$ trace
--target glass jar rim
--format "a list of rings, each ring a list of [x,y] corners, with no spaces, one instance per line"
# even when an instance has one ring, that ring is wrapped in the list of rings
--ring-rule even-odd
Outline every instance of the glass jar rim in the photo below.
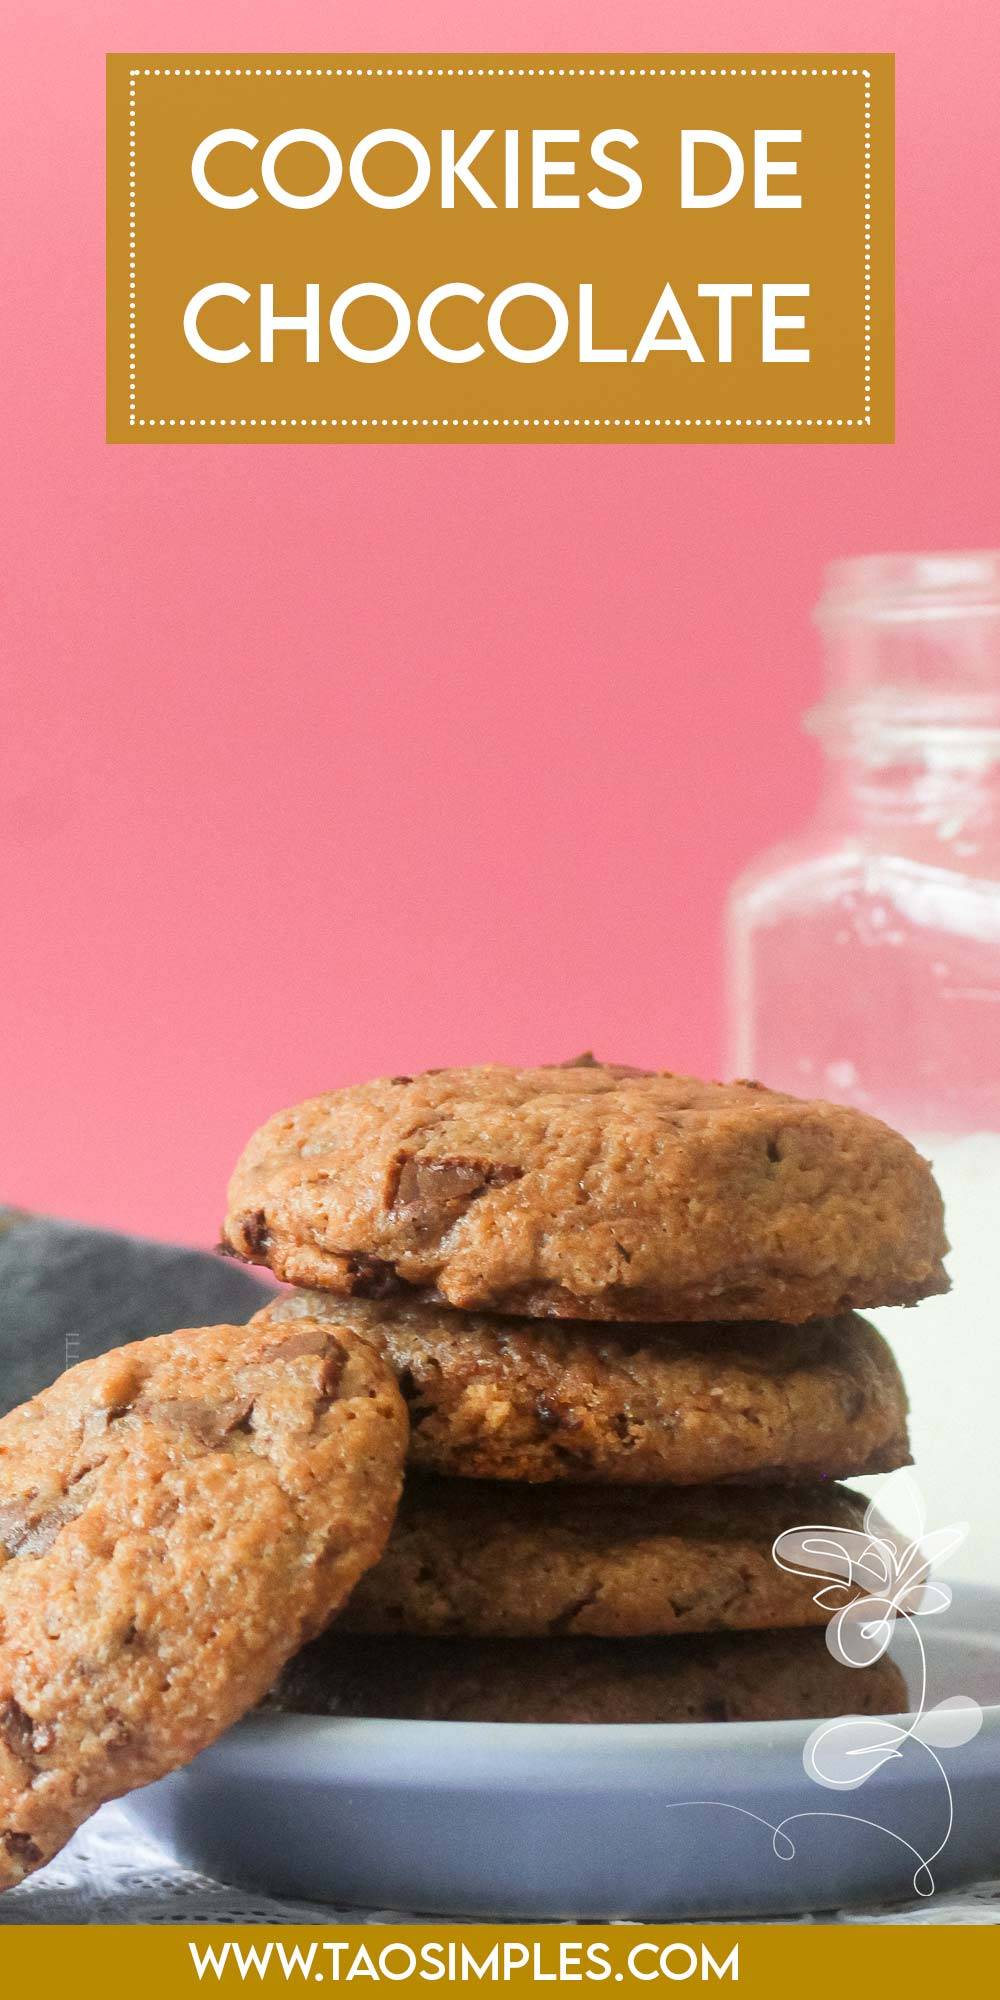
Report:
[[[957,618],[1000,616],[1000,549],[985,549],[914,553],[902,552],[838,558],[826,567],[823,593],[813,616],[822,628],[849,621],[868,623],[913,622]]]

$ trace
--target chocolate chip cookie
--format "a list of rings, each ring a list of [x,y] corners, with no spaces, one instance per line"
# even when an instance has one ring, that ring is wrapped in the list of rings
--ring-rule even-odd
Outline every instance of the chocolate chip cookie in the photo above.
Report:
[[[469,1478],[540,1482],[557,1480],[691,1485],[724,1481],[787,1481],[888,1470],[909,1462],[905,1389],[886,1341],[865,1321],[852,1315],[800,1329],[778,1326],[594,1327],[462,1314],[401,1299],[367,1301],[302,1290],[281,1296],[258,1317],[275,1324],[304,1315],[346,1323],[379,1346],[397,1374],[411,1417],[411,1463],[426,1470]]]
[[[414,1289],[462,1309],[484,1308],[539,1317],[632,1321],[805,1320],[855,1307],[911,1303],[946,1288],[942,1204],[927,1163],[902,1136],[857,1110],[793,1098],[745,1081],[724,1085],[586,1061],[524,1070],[490,1066],[384,1079],[324,1095],[275,1116],[250,1140],[232,1179],[224,1238],[235,1252],[292,1282],[345,1294],[387,1296]]]
[[[406,1411],[390,1371],[371,1344],[334,1325],[302,1320],[291,1326],[213,1327],[148,1339],[80,1365],[0,1422],[0,1887],[10,1887],[50,1858],[95,1807],[184,1763],[261,1698],[290,1652],[322,1629],[382,1549],[396,1510],[406,1446]]]
[[[658,1639],[498,1640],[359,1638],[343,1634],[338,1626],[291,1661],[268,1700],[267,1709],[307,1714],[451,1721],[641,1724],[799,1719],[851,1714],[895,1714],[907,1709],[907,1691],[898,1667],[887,1657],[863,1671],[846,1668],[829,1655],[822,1632],[802,1631]]]
[[[866,1499],[832,1483],[820,1487],[604,1489],[475,1485],[410,1477],[390,1540],[379,1563],[359,1581],[338,1628],[359,1632],[506,1638],[575,1635],[616,1638],[825,1625],[832,1612],[815,1602],[816,1583],[779,1568],[771,1554],[776,1537],[786,1530],[814,1523],[862,1531]]]

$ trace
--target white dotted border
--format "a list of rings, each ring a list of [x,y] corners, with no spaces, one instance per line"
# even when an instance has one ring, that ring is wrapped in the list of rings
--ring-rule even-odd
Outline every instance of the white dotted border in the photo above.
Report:
[[[128,204],[129,270],[128,277],[128,393],[130,426],[135,426],[137,421],[136,412],[136,96],[138,71],[132,70],[129,77],[129,137]]]
[[[129,76],[189,76],[376,77],[558,77],[710,77],[869,76],[869,71],[857,68],[819,67],[594,67],[405,67],[401,66],[335,67],[135,67]]]
[[[128,318],[128,398],[130,427],[163,428],[612,428],[862,428],[871,427],[872,377],[871,71],[862,67],[570,67],[405,67],[401,66],[333,67],[160,67],[129,69],[128,239],[129,243]],[[137,416],[136,293],[136,99],[139,77],[389,77],[396,78],[505,77],[584,78],[771,77],[796,76],[862,78],[864,99],[864,415],[856,418],[456,418],[144,418]]]
[[[548,427],[736,427],[862,427],[870,418],[762,418],[597,417],[551,418],[491,417],[477,418],[337,417],[141,418],[133,419],[139,427],[356,427],[380,428],[459,427],[483,428],[498,427],[533,428]]]

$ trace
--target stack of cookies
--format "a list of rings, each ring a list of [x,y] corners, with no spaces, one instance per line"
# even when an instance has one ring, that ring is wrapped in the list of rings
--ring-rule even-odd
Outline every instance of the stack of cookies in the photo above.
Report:
[[[173,1332],[84,1361],[0,1421],[0,1891],[42,1866],[95,1807],[186,1762],[262,1698],[305,1712],[532,1721],[672,1721],[896,1711],[906,1692],[889,1662],[854,1675],[827,1653],[812,1582],[774,1564],[774,1537],[808,1522],[860,1526],[863,1503],[833,1480],[907,1462],[905,1393],[888,1350],[854,1307],[913,1301],[945,1287],[941,1203],[926,1163],[893,1131],[857,1113],[740,1084],[724,1087],[582,1061],[524,1072],[494,1067],[389,1079],[315,1100],[273,1119],[251,1143],[235,1174],[226,1238],[240,1256],[268,1264],[293,1287],[248,1324]]]
[[[254,1323],[277,1330],[292,1320],[358,1335],[389,1363],[410,1411],[409,1473],[386,1553],[360,1580],[336,1626],[286,1668],[273,1700],[313,1712],[475,1719],[656,1721],[799,1716],[898,1709],[905,1691],[892,1664],[852,1675],[827,1652],[814,1582],[778,1568],[771,1551],[779,1533],[807,1523],[860,1527],[865,1502],[834,1481],[909,1463],[905,1392],[889,1348],[855,1308],[913,1303],[947,1287],[941,1201],[927,1164],[896,1132],[855,1110],[792,1098],[744,1081],[725,1086],[580,1060],[547,1068],[439,1070],[338,1091],[277,1115],[250,1142],[233,1176],[225,1243],[291,1285]]]

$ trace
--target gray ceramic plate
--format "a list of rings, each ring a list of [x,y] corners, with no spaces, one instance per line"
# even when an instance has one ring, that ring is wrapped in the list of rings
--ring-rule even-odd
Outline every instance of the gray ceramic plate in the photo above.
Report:
[[[495,1917],[668,1919],[763,1915],[911,1898],[919,1862],[942,1846],[953,1805],[954,1827],[931,1869],[939,1890],[1000,1871],[1000,1591],[965,1586],[945,1615],[921,1621],[929,1668],[928,1703],[957,1694],[975,1697],[987,1709],[981,1733],[955,1749],[930,1749],[911,1739],[858,1789],[837,1793],[807,1778],[801,1760],[813,1723],[567,1726],[252,1717],[178,1773],[131,1797],[128,1808],[179,1861],[226,1883],[285,1897],[413,1912]],[[915,1661],[905,1630],[893,1649],[913,1686]]]

